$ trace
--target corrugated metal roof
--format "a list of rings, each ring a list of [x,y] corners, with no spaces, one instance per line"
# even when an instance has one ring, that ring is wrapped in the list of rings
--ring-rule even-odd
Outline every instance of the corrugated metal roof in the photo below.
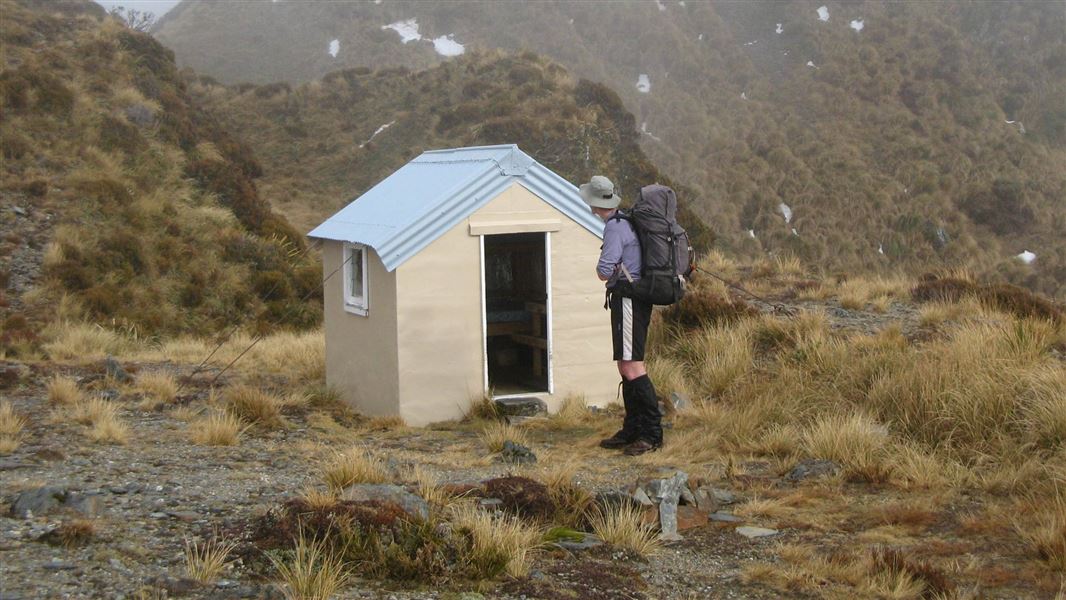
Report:
[[[392,271],[510,186],[517,182],[597,236],[602,238],[603,225],[582,200],[575,186],[534,160],[515,145],[500,145],[427,151],[402,167],[332,216],[309,233],[309,237],[365,244],[373,248],[381,258],[387,270]]]

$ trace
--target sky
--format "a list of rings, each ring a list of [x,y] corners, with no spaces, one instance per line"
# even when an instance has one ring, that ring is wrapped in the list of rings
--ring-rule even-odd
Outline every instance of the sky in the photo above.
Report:
[[[150,12],[154,14],[157,19],[179,3],[180,0],[96,0],[97,3],[109,10],[116,6],[121,6],[130,9],[135,9],[144,12]]]

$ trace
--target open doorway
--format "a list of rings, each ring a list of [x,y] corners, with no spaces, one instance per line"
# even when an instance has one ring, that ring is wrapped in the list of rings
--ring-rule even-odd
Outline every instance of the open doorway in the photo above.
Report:
[[[484,300],[486,331],[485,343],[488,385],[496,396],[548,392],[550,383],[550,328],[548,288],[548,271],[546,261],[547,233],[520,233],[484,236]]]

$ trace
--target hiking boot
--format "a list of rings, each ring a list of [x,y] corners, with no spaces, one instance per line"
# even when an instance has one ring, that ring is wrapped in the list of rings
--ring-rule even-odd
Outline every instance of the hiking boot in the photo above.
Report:
[[[658,450],[662,447],[661,443],[657,444],[651,443],[646,440],[640,439],[626,446],[623,453],[627,456],[638,456],[650,452]]]
[[[599,442],[599,446],[606,449],[621,449],[632,443],[633,439],[625,434],[624,430],[620,430],[611,437],[603,439]]]
[[[623,379],[620,384],[624,403],[625,413],[622,429],[615,433],[612,437],[601,440],[599,444],[603,449],[620,449],[636,440],[639,434],[639,416],[638,409],[634,404],[634,391],[632,383]]]

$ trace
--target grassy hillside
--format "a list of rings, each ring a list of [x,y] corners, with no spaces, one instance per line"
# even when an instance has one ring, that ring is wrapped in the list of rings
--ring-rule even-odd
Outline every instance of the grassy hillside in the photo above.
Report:
[[[294,87],[287,84],[223,86],[203,77],[189,86],[195,97],[252,146],[263,163],[262,190],[294,224],[308,230],[425,149],[515,142],[534,158],[574,182],[581,182],[598,173],[608,174],[631,200],[641,186],[654,181],[673,184],[643,155],[632,115],[626,111],[616,93],[599,84],[575,80],[561,66],[531,54],[513,55],[480,52],[416,73],[403,68],[372,71],[363,67],[329,74],[321,80]],[[681,217],[699,246],[710,247],[712,235],[697,218],[686,212]],[[681,187],[682,197],[691,200],[695,194]]]
[[[262,170],[247,148],[225,132],[214,119],[192,104],[169,51],[147,35],[128,30],[92,3],[38,3],[5,1],[0,5],[2,52],[0,75],[0,143],[3,153],[0,211],[5,234],[0,246],[0,281],[3,285],[2,332],[4,349],[31,348],[43,324],[58,319],[102,321],[136,335],[188,332],[208,333],[238,323],[313,325],[318,319],[317,299],[302,304],[298,299],[319,286],[318,262],[304,257],[304,239],[259,196],[253,180]]]
[[[1066,112],[1060,99],[1066,94],[1066,12],[1055,2],[867,2],[684,3],[670,2],[554,3],[413,2],[355,3],[182,3],[159,24],[156,35],[176,51],[180,61],[227,82],[309,81],[336,69],[356,66],[421,68],[445,60],[429,41],[447,35],[471,48],[528,49],[548,56],[580,76],[612,86],[636,118],[645,151],[667,174],[694,190],[699,214],[721,232],[721,242],[738,254],[793,253],[826,268],[920,271],[935,266],[963,266],[1058,296],[1066,296],[1066,247],[1060,234],[1066,224]],[[382,26],[414,18],[424,39],[402,44],[399,34]],[[1030,266],[1015,257],[1025,249],[1038,255]],[[636,87],[641,73],[649,76],[647,94]],[[788,204],[794,216],[787,224],[778,206]],[[825,4],[827,20],[821,20],[817,9]],[[331,41],[337,40],[336,57],[329,53]]]

